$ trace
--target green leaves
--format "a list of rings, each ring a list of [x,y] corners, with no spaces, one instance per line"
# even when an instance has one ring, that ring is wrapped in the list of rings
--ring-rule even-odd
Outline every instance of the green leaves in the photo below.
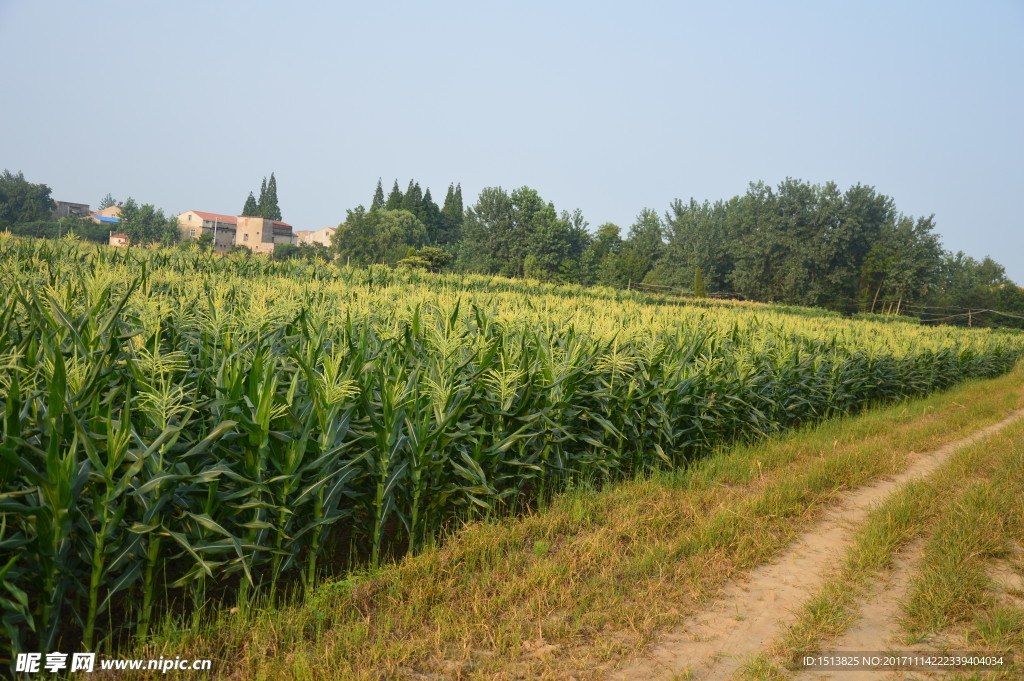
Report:
[[[946,386],[966,376],[994,375],[1014,364],[1023,347],[1014,337],[793,317],[768,308],[702,302],[700,307],[655,306],[619,292],[479,277],[353,269],[183,252],[90,250],[64,242],[0,240],[0,283],[12,294],[0,301],[0,589],[1,625],[14,650],[39,650],[46,641],[91,648],[134,630],[141,637],[174,600],[200,606],[213,595],[226,598],[347,568],[350,559],[382,562],[424,545],[454,522],[511,510],[582,478],[600,481],[682,463],[722,444]],[[547,205],[520,190],[516,209],[546,221]],[[513,198],[494,195],[495,212]]]

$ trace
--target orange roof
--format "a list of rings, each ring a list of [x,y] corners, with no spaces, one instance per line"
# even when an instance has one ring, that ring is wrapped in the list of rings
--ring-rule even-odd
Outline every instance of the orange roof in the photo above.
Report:
[[[199,216],[204,220],[222,222],[233,224],[237,224],[237,218],[233,216],[196,211],[191,211]]]
[[[237,218],[238,217],[220,214],[216,214],[193,210],[192,212],[200,216],[203,220],[210,221],[216,220],[218,222],[222,222],[232,224],[237,224]],[[282,227],[293,228],[290,224],[280,221],[273,221],[273,225]]]

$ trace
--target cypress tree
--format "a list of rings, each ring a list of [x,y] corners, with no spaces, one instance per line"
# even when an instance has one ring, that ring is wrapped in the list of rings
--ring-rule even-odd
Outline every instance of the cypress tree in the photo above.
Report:
[[[441,212],[446,215],[448,215],[452,205],[454,201],[454,184],[450,183],[444,200],[443,207]]]
[[[457,189],[450,183],[440,217],[442,234],[437,239],[438,243],[445,244],[452,244],[460,240],[461,234],[461,228],[463,220],[463,210],[461,192],[461,185]]]
[[[422,214],[420,218],[427,230],[428,241],[435,244],[440,242],[444,237],[444,228],[441,213],[439,208],[432,198],[431,193],[428,187],[424,194],[421,206]]]
[[[378,210],[384,207],[385,203],[384,193],[382,187],[381,179],[379,177],[371,206],[371,211]]]
[[[385,207],[386,210],[399,210],[402,206],[403,195],[396,179],[394,182],[393,188],[388,197]]]
[[[422,206],[422,191],[418,183],[410,180],[407,190],[402,200],[401,209],[406,210],[414,214],[417,218],[421,218]]]
[[[463,207],[461,189],[461,184],[456,189],[450,184],[441,212],[452,220],[454,224],[461,224],[464,212]]]
[[[267,199],[267,181],[265,176],[262,181],[259,197],[257,204],[257,209],[253,216],[260,217],[265,217],[264,213]]]
[[[263,207],[262,217],[280,221],[282,217],[278,202],[276,178],[273,172],[266,188],[266,201]]]
[[[245,202],[241,215],[244,216],[256,216],[258,211],[258,205],[252,192],[250,192]]]

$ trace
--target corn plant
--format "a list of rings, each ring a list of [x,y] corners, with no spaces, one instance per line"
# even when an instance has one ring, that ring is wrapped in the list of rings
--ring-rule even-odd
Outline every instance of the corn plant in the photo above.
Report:
[[[597,482],[684,463],[722,445],[944,388],[968,377],[994,376],[1009,369],[1024,353],[1021,334],[880,324],[757,304],[699,300],[686,305],[643,294],[478,276],[399,272],[177,251],[116,250],[68,241],[22,240],[0,234],[0,286],[10,294],[0,301],[0,621],[5,633],[0,661],[21,650],[113,646],[150,633],[157,619],[174,610],[200,611],[210,599],[244,600],[255,590],[274,593],[364,561],[377,564],[435,541],[459,520],[514,511],[581,478]]]

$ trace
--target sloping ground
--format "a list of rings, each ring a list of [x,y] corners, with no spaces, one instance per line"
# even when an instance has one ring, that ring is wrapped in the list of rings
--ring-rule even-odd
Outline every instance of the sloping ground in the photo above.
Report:
[[[737,593],[754,570],[792,552],[803,534],[851,511],[858,488],[883,491],[913,466],[934,467],[939,461],[913,452],[933,452],[1006,419],[1010,412],[1024,407],[1024,370],[1020,367],[1002,378],[965,385],[933,397],[840,420],[760,444],[723,451],[682,471],[619,485],[600,492],[582,489],[567,493],[535,515],[469,525],[442,546],[370,574],[324,586],[293,607],[242,607],[206,622],[166,627],[139,655],[215,658],[214,678],[245,679],[602,679],[641,662],[685,623]],[[922,513],[918,523],[912,510],[930,508],[940,495],[908,482],[896,496],[898,513],[889,518],[858,510],[852,520],[882,528],[885,550],[870,564],[851,567],[855,586],[925,529],[934,513]],[[784,678],[792,672],[767,658],[750,661],[736,673],[755,678]],[[853,530],[854,546],[871,548],[878,540]],[[836,552],[822,554],[838,564],[847,541],[839,541]],[[839,523],[839,539],[851,537],[851,530]],[[967,474],[962,465],[949,476]],[[765,611],[786,615],[778,606]],[[845,590],[859,594],[868,586]]]
[[[948,461],[955,453],[996,433],[1024,417],[1024,410],[1017,410],[998,423],[982,428],[964,438],[917,456],[913,464],[897,475],[870,483],[842,496],[835,505],[779,558],[753,571],[749,578],[726,586],[712,605],[692,617],[678,630],[660,638],[660,642],[634,663],[610,675],[613,680],[673,678],[681,673],[706,681],[727,681],[739,670],[743,662],[771,642],[781,627],[797,623],[799,605],[824,583],[840,557],[853,548],[855,530],[866,521],[870,510],[883,504],[910,482],[924,478]],[[840,650],[883,650],[881,646],[862,648],[853,647],[860,641],[850,640]],[[875,617],[884,616],[873,611]]]
[[[853,587],[855,592],[868,591],[867,598],[834,604],[847,613],[840,626],[818,628],[817,636],[793,637],[793,628],[765,654],[753,659],[737,678],[864,681],[936,678],[963,679],[1024,679],[1024,512],[1020,501],[1024,492],[1024,421],[1019,421],[968,450],[928,481],[940,492],[928,500],[936,513],[923,526],[922,538],[891,554],[892,564]],[[990,668],[866,669],[831,671],[798,669],[791,662],[794,649],[835,652],[868,651],[901,651],[904,655],[944,660],[955,655],[990,657],[999,662]],[[805,626],[815,619],[812,597],[799,613]]]
[[[1018,411],[1003,421],[928,455],[895,478],[851,492],[844,506],[829,513],[778,560],[754,570],[749,580],[726,587],[719,599],[632,664],[613,675],[615,679],[689,678],[703,681],[737,679],[780,679],[795,676],[794,658],[823,652],[828,657],[870,651],[913,651],[917,656],[950,650],[970,650],[970,638],[935,637],[934,632],[969,614],[984,601],[980,594],[985,585],[978,556],[998,556],[1024,527],[1014,516],[1024,485],[1024,412]],[[806,670],[796,675],[799,679],[881,679],[896,670],[846,669],[832,673]],[[1012,585],[1015,572],[1004,566],[999,573]],[[976,646],[973,650],[993,652],[992,645]],[[920,536],[932,535],[924,551]]]

